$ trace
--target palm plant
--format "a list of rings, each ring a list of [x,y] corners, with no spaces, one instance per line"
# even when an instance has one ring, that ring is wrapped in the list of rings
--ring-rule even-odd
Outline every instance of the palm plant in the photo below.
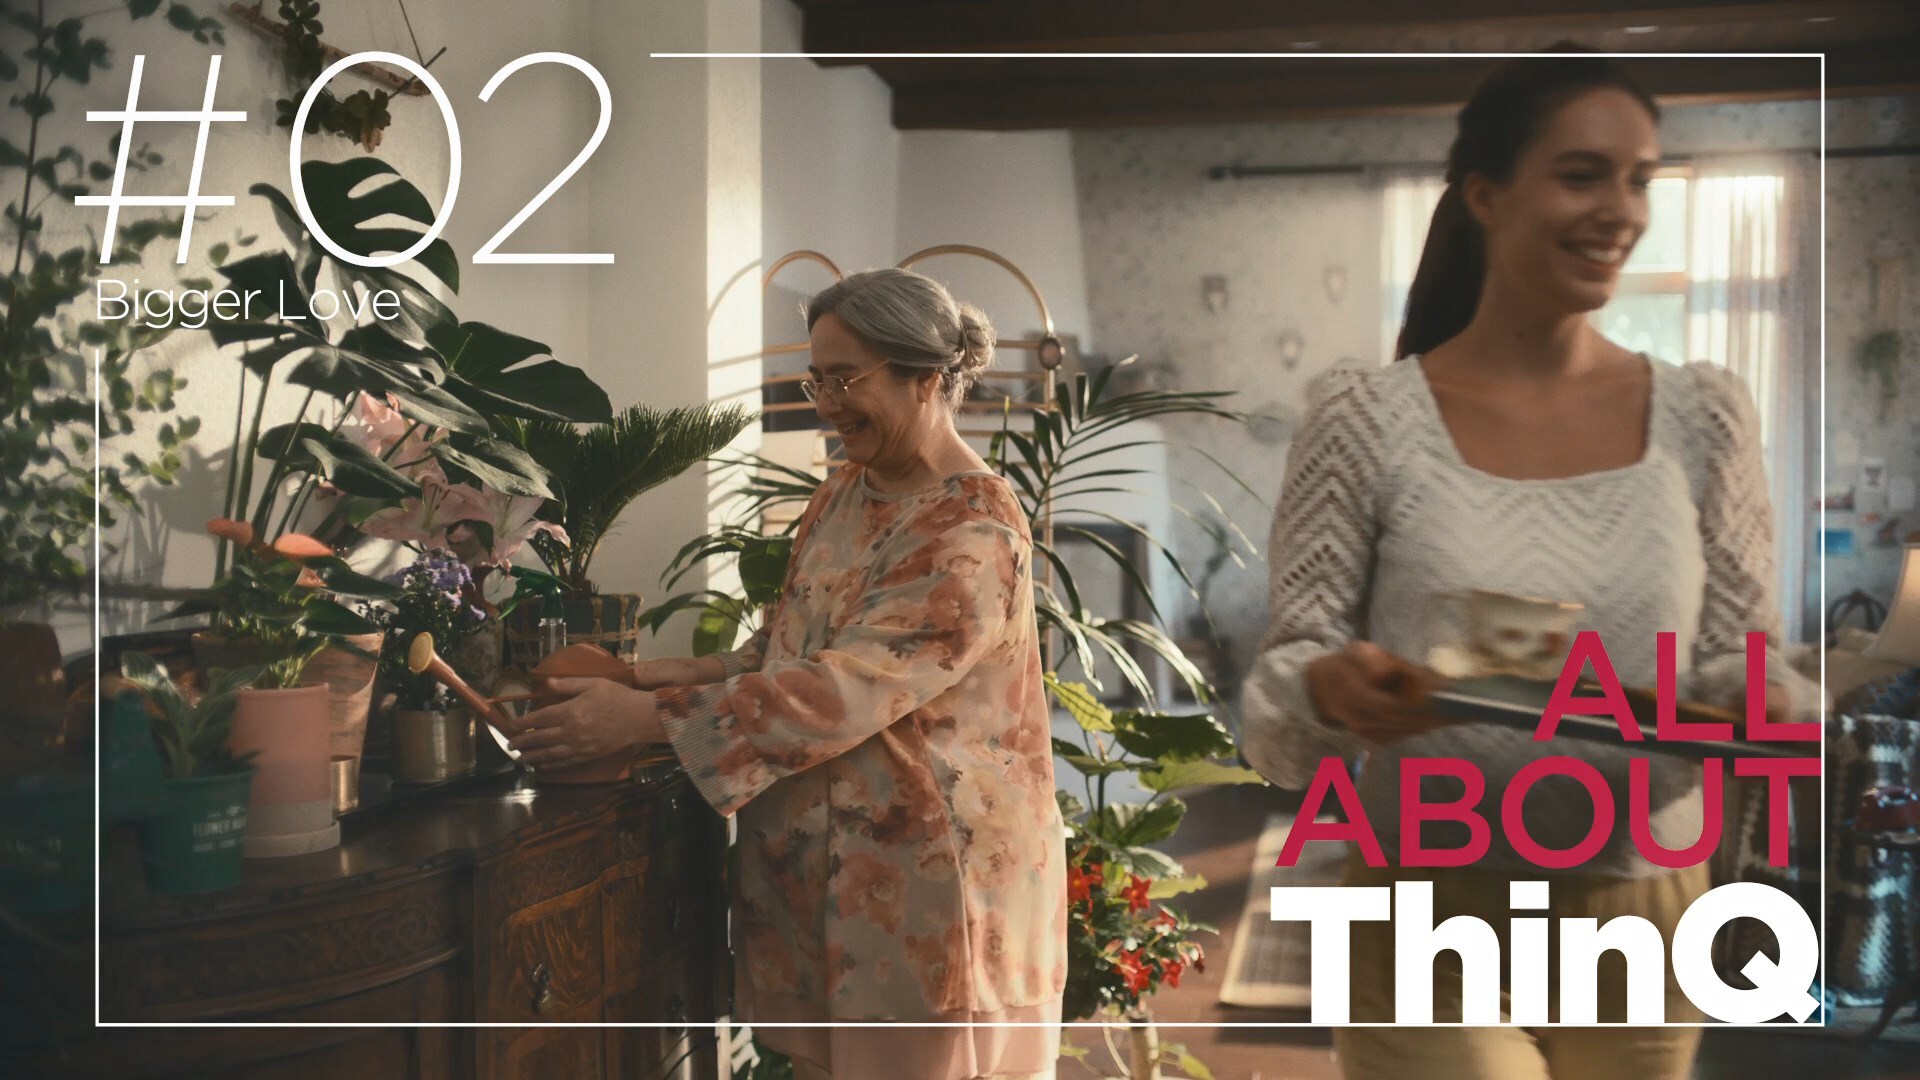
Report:
[[[726,650],[744,628],[753,626],[759,613],[778,600],[794,540],[797,516],[777,533],[766,534],[752,524],[727,525],[712,533],[698,536],[682,547],[663,574],[663,587],[673,589],[696,567],[714,558],[732,557],[737,572],[738,590],[707,589],[675,595],[642,614],[640,622],[656,635],[669,617],[685,609],[698,612],[691,647],[696,656]],[[816,475],[749,453],[727,462],[729,466],[748,470],[746,478],[734,491],[734,510],[739,519],[754,524],[771,508],[808,502],[820,482]]]
[[[1096,674],[1096,657],[1105,656],[1150,708],[1156,701],[1155,689],[1128,645],[1140,645],[1169,664],[1199,702],[1214,697],[1213,687],[1169,634],[1144,572],[1121,548],[1085,525],[1055,520],[1061,512],[1107,521],[1131,531],[1159,552],[1194,597],[1200,597],[1195,581],[1167,543],[1136,522],[1073,504],[1076,499],[1108,493],[1148,495],[1124,484],[1148,470],[1110,465],[1110,456],[1165,440],[1125,437],[1124,428],[1142,420],[1183,415],[1242,421],[1244,417],[1219,403],[1232,393],[1148,391],[1108,396],[1115,365],[1058,385],[1056,409],[1034,413],[1029,432],[1012,431],[1010,419],[992,439],[987,463],[1013,485],[1030,522],[1036,552],[1052,573],[1036,580],[1036,611],[1042,630],[1059,630],[1060,654],[1046,657],[1049,671],[1073,659],[1081,676],[1103,691]],[[736,559],[742,588],[732,593],[710,590],[676,595],[646,613],[642,620],[656,632],[671,614],[690,608],[700,612],[692,643],[698,655],[723,649],[763,606],[777,597],[792,543],[788,530],[770,536],[753,527],[765,510],[784,503],[805,502],[819,481],[816,476],[750,455],[732,463],[751,470],[739,506],[743,522],[696,538],[683,547],[669,567],[664,584],[671,589],[692,567],[714,558]],[[1088,610],[1055,541],[1058,533],[1081,538],[1116,565],[1148,601],[1153,620],[1102,617]],[[1208,492],[1195,489],[1213,512],[1204,518],[1177,501],[1173,508],[1207,528],[1208,521],[1219,522],[1256,559],[1259,551]],[[1251,490],[1227,465],[1189,445],[1249,494]]]
[[[660,410],[646,405],[632,405],[608,423],[582,428],[566,423],[535,421],[521,426],[522,447],[550,472],[555,499],[540,510],[543,518],[564,527],[568,540],[542,537],[534,546],[551,571],[573,589],[590,593],[594,587],[588,575],[591,560],[623,511],[635,499],[717,452],[737,437],[754,418],[743,407],[707,405]]]
[[[1156,697],[1152,683],[1128,646],[1135,643],[1167,663],[1199,702],[1215,696],[1209,682],[1166,631],[1166,620],[1140,565],[1107,538],[1084,525],[1057,520],[1063,511],[1108,522],[1136,535],[1160,554],[1197,601],[1200,594],[1192,576],[1167,544],[1138,522],[1075,504],[1075,499],[1110,494],[1147,495],[1126,482],[1147,473],[1145,469],[1114,466],[1111,455],[1166,442],[1157,438],[1127,438],[1122,430],[1139,421],[1172,416],[1203,416],[1243,423],[1244,417],[1220,404],[1231,392],[1146,391],[1108,396],[1111,379],[1121,365],[1114,365],[1057,387],[1057,409],[1034,413],[1028,433],[1013,431],[1010,419],[993,438],[988,463],[1011,482],[1034,528],[1035,551],[1051,570],[1050,580],[1036,580],[1036,610],[1043,630],[1058,630],[1062,644],[1060,655],[1047,657],[1050,671],[1072,657],[1083,676],[1097,688],[1096,656],[1106,656],[1134,692],[1151,707]],[[1056,547],[1059,534],[1080,538],[1113,563],[1146,600],[1153,620],[1102,617],[1085,608],[1075,578]],[[1231,482],[1254,494],[1230,467],[1192,446],[1186,448],[1212,461]],[[1213,495],[1194,487],[1220,521],[1231,521]],[[1196,522],[1204,521],[1182,503],[1173,500],[1172,508]],[[1239,540],[1257,558],[1258,548],[1235,528]]]

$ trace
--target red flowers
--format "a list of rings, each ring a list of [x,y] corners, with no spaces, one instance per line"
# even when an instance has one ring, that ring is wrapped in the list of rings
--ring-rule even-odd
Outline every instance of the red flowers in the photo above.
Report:
[[[1098,863],[1089,863],[1084,868],[1076,862],[1068,866],[1068,898],[1070,903],[1084,901],[1088,903],[1090,913],[1092,901],[1091,889],[1093,885],[1102,881],[1104,876],[1102,865]]]
[[[1138,872],[1125,851],[1117,851],[1101,843],[1069,842],[1066,850],[1067,906],[1070,954],[1068,1000],[1079,1002],[1077,1017],[1084,1017],[1103,1008],[1127,1011],[1162,987],[1178,988],[1187,970],[1201,970],[1201,949],[1186,939],[1193,932],[1214,932],[1211,926],[1193,922],[1153,900],[1150,894],[1162,878]]]
[[[1176,958],[1166,962],[1163,966],[1163,979],[1168,986],[1177,989],[1180,984],[1180,977],[1185,965],[1180,959]]]

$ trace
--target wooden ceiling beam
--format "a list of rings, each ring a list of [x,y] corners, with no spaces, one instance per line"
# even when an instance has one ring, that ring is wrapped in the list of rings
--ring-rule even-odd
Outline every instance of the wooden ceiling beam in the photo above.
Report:
[[[1288,0],[1186,0],[1177,4],[1151,0],[800,0],[804,13],[803,47],[813,53],[1240,51],[1285,50],[1300,41],[1335,50],[1372,51],[1372,43],[1404,36],[1410,31],[1486,34],[1538,32],[1543,44],[1562,35],[1595,32],[1617,33],[1630,26],[1739,28],[1765,22],[1825,28],[1903,18],[1911,8],[1900,0],[1636,0],[1626,5],[1598,0],[1469,0],[1437,6],[1430,0]]]
[[[1463,101],[1487,70],[1487,61],[1421,61],[1329,62],[1276,61],[1264,69],[1225,61],[1205,67],[1183,66],[1179,70],[1125,68],[1126,61],[998,61],[993,76],[950,82],[896,84],[892,116],[896,128],[1003,130],[1321,118],[1452,109]],[[1802,99],[1818,96],[1818,61],[1798,59],[1657,60],[1630,61],[1637,76],[1660,98],[1678,102]],[[1886,92],[1910,92],[1920,87],[1906,58],[1918,51],[1910,41],[1904,49],[1887,49],[1843,65],[1828,64],[1828,93],[1834,96]]]

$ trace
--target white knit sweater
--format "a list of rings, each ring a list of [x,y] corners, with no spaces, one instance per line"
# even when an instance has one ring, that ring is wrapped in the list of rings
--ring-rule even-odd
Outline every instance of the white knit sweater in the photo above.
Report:
[[[1278,785],[1303,789],[1323,757],[1368,752],[1359,787],[1364,809],[1391,860],[1398,847],[1400,757],[1457,757],[1474,761],[1487,779],[1480,810],[1492,826],[1493,847],[1480,866],[1526,868],[1499,828],[1499,797],[1521,765],[1547,754],[1577,756],[1595,765],[1613,790],[1616,814],[1611,839],[1580,872],[1629,878],[1662,872],[1634,851],[1628,829],[1628,761],[1625,748],[1565,740],[1535,744],[1530,733],[1485,725],[1457,725],[1387,747],[1374,747],[1316,717],[1303,677],[1308,663],[1359,638],[1422,663],[1449,616],[1438,595],[1476,587],[1583,602],[1583,629],[1598,630],[1619,678],[1627,685],[1654,685],[1657,631],[1677,633],[1682,699],[1737,702],[1744,682],[1745,633],[1759,629],[1770,634],[1769,676],[1805,703],[1815,698],[1781,658],[1772,582],[1771,518],[1756,415],[1744,383],[1724,368],[1654,362],[1647,450],[1635,464],[1563,479],[1515,480],[1478,471],[1460,457],[1417,359],[1379,369],[1326,371],[1309,386],[1310,410],[1292,445],[1270,545],[1271,605],[1268,635],[1244,689],[1242,746],[1249,763]],[[1651,754],[1651,835],[1668,848],[1686,848],[1701,836],[1700,767],[1685,759]],[[1571,778],[1552,777],[1534,786],[1523,813],[1532,838],[1550,848],[1570,848],[1592,824],[1591,796]],[[1454,825],[1427,825],[1422,838],[1429,847],[1460,847],[1467,833]],[[1459,797],[1457,781],[1429,777],[1422,796],[1429,801]]]

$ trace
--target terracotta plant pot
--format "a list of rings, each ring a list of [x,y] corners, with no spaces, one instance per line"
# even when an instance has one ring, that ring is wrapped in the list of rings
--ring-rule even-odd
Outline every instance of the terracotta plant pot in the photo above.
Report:
[[[334,756],[361,757],[378,666],[377,659],[361,657],[343,649],[328,647],[313,658],[305,668],[304,680],[324,685],[329,692],[330,735]],[[193,634],[191,640],[196,663],[203,671],[213,668],[231,669],[258,662],[259,652],[248,643],[237,643],[203,630]],[[377,632],[345,639],[352,644],[377,656],[385,636]]]
[[[67,707],[65,678],[58,636],[49,623],[0,623],[0,700],[10,729],[0,741],[42,750],[54,748],[60,741]]]
[[[305,670],[305,681],[324,683],[329,691],[330,734],[333,757],[360,758],[363,749],[378,667],[377,657],[384,640],[384,634],[377,632],[345,638],[346,642],[374,655],[363,657],[342,648],[328,647],[309,662]]]
[[[288,689],[238,691],[228,749],[237,756],[253,755],[248,761],[257,769],[251,791],[245,856],[258,858],[302,854],[334,847],[339,843],[339,828],[333,814],[331,747],[327,688],[321,684]]]

